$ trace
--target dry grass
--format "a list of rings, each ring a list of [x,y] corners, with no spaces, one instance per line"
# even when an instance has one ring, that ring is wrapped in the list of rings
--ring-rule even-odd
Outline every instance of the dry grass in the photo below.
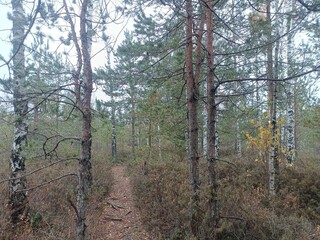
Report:
[[[29,214],[29,218],[27,222],[13,230],[8,220],[8,213],[5,206],[8,198],[8,191],[7,184],[0,184],[0,189],[1,193],[0,198],[1,205],[0,206],[0,239],[12,239],[16,240],[39,239],[44,239],[48,240],[53,239],[75,239],[75,213],[69,201],[75,203],[76,199],[76,189],[77,181],[76,176],[72,175],[34,189],[28,192],[29,205],[30,209]],[[88,209],[88,231],[91,239],[95,239],[95,232],[104,230],[98,228],[94,221],[98,221],[102,206],[103,201],[109,193],[112,183],[111,165],[105,154],[99,149],[93,146],[93,171],[94,181]],[[76,173],[78,165],[77,160],[69,160],[55,164],[27,177],[29,188],[42,184],[47,181],[72,173]],[[52,163],[54,162],[42,159],[26,161],[27,171],[30,172]],[[5,180],[8,176],[8,163],[4,160],[9,158],[8,153],[0,164],[0,178]],[[68,154],[71,154],[69,148]]]

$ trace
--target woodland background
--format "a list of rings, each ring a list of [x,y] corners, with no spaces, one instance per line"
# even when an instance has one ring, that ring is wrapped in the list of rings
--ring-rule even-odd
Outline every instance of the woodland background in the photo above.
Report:
[[[0,187],[1,191],[0,232],[1,239],[94,239],[101,230],[96,223],[101,210],[101,204],[108,195],[112,185],[111,167],[115,164],[127,164],[136,198],[135,203],[140,209],[145,227],[162,239],[320,239],[320,153],[319,52],[320,0],[269,0],[249,1],[225,0],[177,1],[165,0],[107,1],[101,0],[65,1],[39,1],[32,2],[13,0],[0,2],[8,12],[9,27],[1,26],[1,43],[11,48],[11,54],[0,53],[1,86],[0,129],[2,140],[0,144]],[[121,42],[112,33],[111,26],[125,30]],[[133,27],[126,29],[125,21],[133,21]]]

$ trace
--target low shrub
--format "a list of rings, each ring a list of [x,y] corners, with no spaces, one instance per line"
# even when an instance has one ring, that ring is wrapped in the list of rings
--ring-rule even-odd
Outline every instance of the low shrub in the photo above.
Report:
[[[143,221],[149,229],[160,233],[164,238],[183,239],[188,228],[188,208],[187,208],[189,201],[188,194],[190,190],[190,187],[188,183],[188,172],[185,168],[185,164],[181,163],[156,163],[149,166],[149,167],[147,176],[143,175],[140,168],[136,171],[133,177],[133,187],[135,195],[135,199],[137,206],[141,209]]]
[[[235,160],[230,164],[219,163],[219,190],[220,224],[217,230],[217,239],[226,240],[254,240],[259,239],[263,240],[320,239],[319,230],[320,213],[319,209],[320,177],[316,172],[309,169],[291,168],[282,166],[281,173],[281,189],[276,197],[269,197],[267,189],[267,173],[260,163]],[[187,162],[173,162],[150,163],[148,167],[148,175],[143,175],[141,169],[142,163],[138,164],[133,178],[137,206],[141,209],[144,223],[151,229],[159,231],[159,239],[191,239],[189,225],[189,213],[190,185],[188,179],[188,167]],[[200,201],[200,209],[202,220],[199,221],[199,232],[198,239],[213,239],[213,231],[207,227],[206,222],[208,184],[206,177],[206,165],[201,163],[200,170],[202,178]]]

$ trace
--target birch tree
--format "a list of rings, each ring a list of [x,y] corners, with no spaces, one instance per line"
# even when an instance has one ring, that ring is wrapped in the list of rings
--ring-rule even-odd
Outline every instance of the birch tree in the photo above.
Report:
[[[117,116],[116,111],[120,109],[121,104],[124,104],[118,99],[123,96],[124,92],[120,90],[120,85],[119,74],[114,71],[116,70],[111,69],[110,64],[108,67],[102,68],[97,69],[96,74],[97,79],[100,81],[103,87],[103,92],[111,99],[108,101],[97,100],[99,104],[100,108],[103,108],[103,110],[107,111],[111,119],[111,126],[112,130],[111,135],[111,143],[112,161],[115,162],[117,161],[117,134],[116,130],[117,124]]]
[[[27,188],[27,181],[25,176],[25,167],[26,153],[25,149],[27,145],[28,124],[26,120],[28,109],[28,102],[26,101],[25,82],[26,75],[25,68],[25,49],[24,45],[25,25],[25,14],[23,6],[23,1],[17,0],[12,0],[12,12],[13,10],[12,21],[13,25],[12,30],[12,59],[13,67],[12,65],[14,79],[13,80],[13,98],[14,112],[16,119],[14,129],[14,138],[10,158],[10,171],[9,194],[9,206],[11,211],[10,215],[12,224],[16,224],[26,213],[28,202],[27,193],[25,189]]]
[[[287,155],[286,157],[289,164],[293,163],[296,154],[295,153],[296,149],[295,142],[295,119],[294,96],[294,88],[295,84],[294,80],[290,80],[286,85],[287,89],[287,118],[286,135],[286,139]],[[293,29],[295,9],[295,0],[289,1],[287,24],[287,31],[288,35],[287,36],[287,75],[288,77],[292,75],[293,55],[293,35],[294,37]]]

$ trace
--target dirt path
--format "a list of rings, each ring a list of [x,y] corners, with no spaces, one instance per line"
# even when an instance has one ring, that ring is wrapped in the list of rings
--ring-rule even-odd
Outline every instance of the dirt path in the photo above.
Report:
[[[105,204],[104,210],[101,217],[101,221],[104,222],[106,233],[105,239],[116,240],[120,239],[129,240],[153,240],[149,233],[144,230],[141,223],[138,209],[135,208],[133,202],[133,196],[129,177],[126,176],[125,167],[123,166],[116,166],[112,168],[112,172],[114,177],[114,184],[112,188],[112,191]]]

